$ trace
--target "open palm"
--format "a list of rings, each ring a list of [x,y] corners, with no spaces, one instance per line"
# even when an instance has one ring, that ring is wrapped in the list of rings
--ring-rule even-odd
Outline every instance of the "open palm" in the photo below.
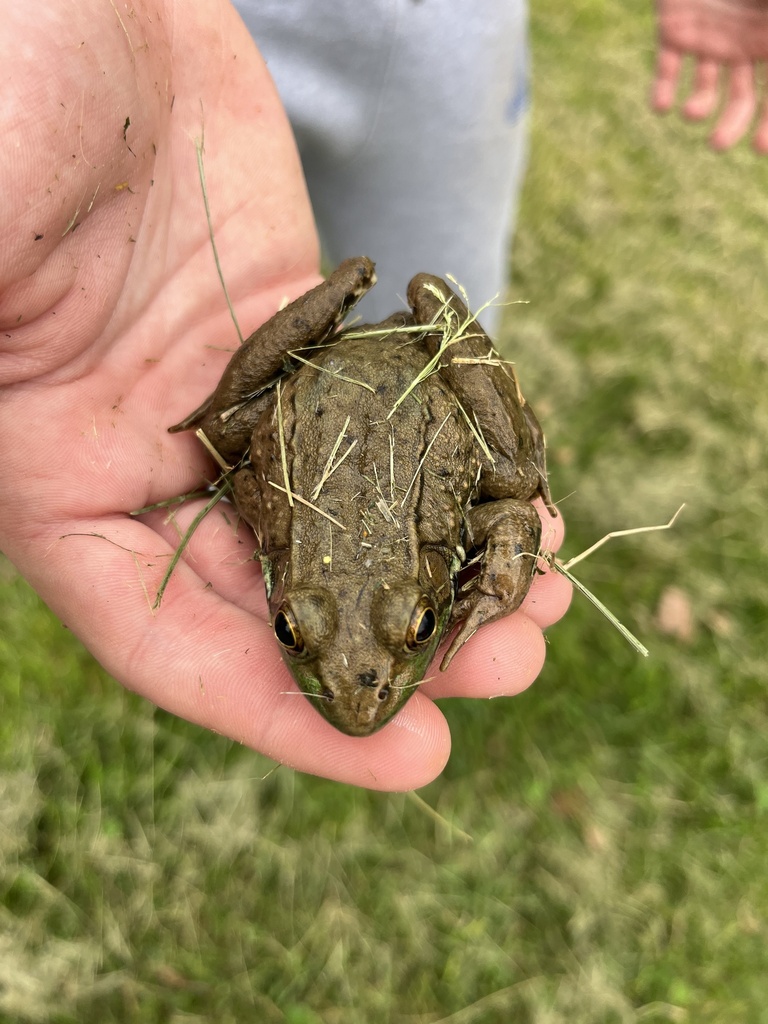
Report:
[[[720,107],[710,141],[715,149],[726,149],[738,142],[750,129],[758,112],[753,141],[755,149],[761,153],[768,153],[768,106],[764,97],[765,86],[758,69],[768,60],[768,5],[754,0],[657,0],[659,45],[653,100],[656,109],[664,113],[672,108],[684,58],[691,57],[696,62],[692,91],[682,107],[684,115],[693,120],[708,118]]]
[[[3,62],[15,86],[0,114],[6,152],[17,156],[0,169],[4,250],[0,257],[0,426],[3,486],[0,501],[0,545],[47,602],[116,678],[166,709],[246,743],[299,769],[383,790],[423,785],[441,770],[451,745],[444,718],[425,694],[486,695],[517,692],[532,681],[544,661],[541,628],[558,618],[567,606],[568,588],[559,577],[543,576],[527,599],[524,611],[483,631],[484,643],[466,648],[446,675],[426,686],[384,731],[363,741],[340,735],[295,692],[269,627],[252,537],[230,511],[211,513],[197,531],[157,610],[150,606],[180,535],[202,503],[187,502],[170,522],[161,511],[131,518],[130,511],[193,490],[215,471],[193,436],[165,432],[210,392],[237,341],[215,273],[197,173],[195,142],[205,129],[206,170],[216,238],[232,299],[246,332],[317,281],[317,240],[292,137],[266,70],[231,6],[222,1],[123,7],[92,1],[56,10],[15,7],[3,32]],[[544,513],[555,547],[560,534]]]

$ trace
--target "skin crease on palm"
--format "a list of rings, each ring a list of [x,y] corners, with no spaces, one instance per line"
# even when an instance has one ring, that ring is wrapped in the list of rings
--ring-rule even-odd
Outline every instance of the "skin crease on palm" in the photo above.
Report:
[[[682,107],[683,116],[695,121],[707,119],[717,112],[709,143],[717,150],[727,149],[739,142],[754,126],[753,145],[758,153],[768,154],[768,107],[760,74],[764,70],[761,66],[768,58],[768,0],[659,0],[657,5],[659,45],[652,101],[656,111],[666,112],[672,109],[684,60],[690,55],[695,65],[692,90]]]
[[[447,674],[436,671],[388,727],[362,741],[335,732],[294,689],[266,618],[266,605],[249,531],[214,511],[198,529],[157,613],[148,607],[178,542],[177,528],[157,512],[136,520],[128,512],[195,488],[212,467],[194,437],[165,432],[211,391],[236,342],[211,255],[193,145],[205,122],[206,170],[216,238],[232,300],[244,330],[251,331],[279,307],[318,282],[318,244],[293,139],[267,73],[235,11],[226,2],[105,4],[95,0],[74,5],[8,6],[0,45],[5,81],[0,118],[6,156],[0,167],[3,246],[0,256],[0,426],[3,485],[0,501],[0,545],[53,610],[120,682],[174,713],[231,737],[301,770],[375,789],[402,790],[424,785],[441,772],[451,748],[447,722],[430,697],[514,694],[531,684],[544,663],[543,629],[565,613],[571,594],[566,580],[551,573],[538,577],[520,612],[484,628],[458,655]],[[562,522],[542,512],[545,535],[555,551],[562,540]],[[182,531],[200,506],[188,502],[176,516]]]

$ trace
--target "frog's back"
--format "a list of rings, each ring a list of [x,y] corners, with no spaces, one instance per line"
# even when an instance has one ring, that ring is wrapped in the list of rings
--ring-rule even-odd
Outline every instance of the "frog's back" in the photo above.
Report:
[[[315,507],[297,501],[292,509],[291,572],[306,580],[325,581],[332,572],[364,577],[375,563],[396,579],[414,575],[421,545],[434,544],[454,548],[460,541],[463,513],[476,482],[480,452],[451,391],[437,374],[428,376],[414,386],[430,360],[422,344],[393,337],[386,339],[343,339],[312,357],[317,368],[305,365],[285,386],[281,398],[284,455],[292,492]]]

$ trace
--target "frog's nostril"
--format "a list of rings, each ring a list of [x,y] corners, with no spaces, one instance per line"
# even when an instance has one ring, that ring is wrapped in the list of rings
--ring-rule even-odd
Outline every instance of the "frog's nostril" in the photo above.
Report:
[[[372,687],[376,685],[377,678],[377,674],[375,670],[369,670],[359,674],[358,679],[360,684],[367,687]]]
[[[329,704],[333,702],[335,698],[335,694],[329,688],[324,688],[322,692],[322,698]]]
[[[390,691],[389,686],[383,686],[377,695],[380,702],[384,702],[388,698]]]

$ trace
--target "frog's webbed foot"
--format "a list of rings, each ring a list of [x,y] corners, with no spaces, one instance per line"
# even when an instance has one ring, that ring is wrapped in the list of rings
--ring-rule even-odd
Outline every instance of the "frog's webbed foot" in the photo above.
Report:
[[[517,609],[528,592],[535,569],[541,534],[541,521],[534,507],[527,501],[508,498],[473,507],[467,515],[467,546],[484,547],[479,575],[472,579],[465,593],[459,593],[452,612],[452,622],[464,621],[440,664],[444,671],[456,653],[480,626],[509,614]]]

